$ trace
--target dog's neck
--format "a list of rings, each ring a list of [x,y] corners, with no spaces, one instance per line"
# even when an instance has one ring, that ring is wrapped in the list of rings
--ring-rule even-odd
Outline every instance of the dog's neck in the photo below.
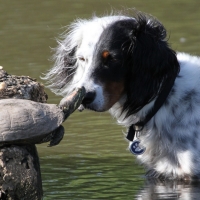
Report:
[[[127,117],[125,117],[126,115],[126,111],[122,112],[123,108],[123,105],[126,99],[126,95],[125,95],[116,103],[115,103],[109,111],[112,116],[117,120],[118,124],[126,127],[130,127],[131,125],[136,123],[140,121],[145,117],[149,110],[151,110],[154,104],[155,100],[155,99],[153,100],[142,108],[141,110],[136,113],[131,115]]]
[[[116,118],[117,118],[119,124],[122,124],[129,128],[132,131],[128,131],[131,133],[129,134],[128,132],[128,138],[126,139],[133,140],[134,136],[134,132],[135,128],[138,129],[142,129],[151,119],[157,112],[159,110],[166,100],[174,84],[176,77],[172,78],[172,77],[168,79],[168,84],[163,87],[162,91],[160,91],[157,97],[149,103],[142,108],[139,112],[126,118],[125,119],[126,113],[121,113],[123,106],[123,101],[124,103],[126,98],[125,96],[110,109],[110,113]],[[131,119],[132,117],[132,121]]]

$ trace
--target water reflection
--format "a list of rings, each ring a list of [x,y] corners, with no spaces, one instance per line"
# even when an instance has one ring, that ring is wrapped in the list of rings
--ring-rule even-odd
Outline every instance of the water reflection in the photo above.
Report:
[[[44,191],[44,200],[55,199],[70,199],[83,200],[92,199],[127,200],[131,199],[144,200],[159,200],[163,199],[174,200],[178,199],[183,200],[192,200],[199,199],[200,195],[200,182],[195,182],[191,183],[187,182],[173,181],[162,181],[155,179],[145,179],[144,172],[135,162],[127,162],[127,159],[122,156],[113,156],[109,155],[105,156],[95,155],[90,154],[86,155],[77,154],[75,155],[68,155],[48,156],[41,159]],[[49,164],[46,163],[50,160]]]
[[[182,182],[176,181],[167,181],[151,180],[147,180],[144,187],[143,188],[136,196],[136,199],[139,200],[159,200],[163,199],[174,200],[178,199],[183,200],[196,200],[200,199],[200,182],[196,182],[190,183],[191,182],[186,182],[180,181]]]
[[[136,165],[133,165],[134,162],[128,162],[122,157],[106,156],[87,155],[89,156],[81,155],[73,155],[69,156],[63,155],[62,159],[60,156],[57,158],[53,157],[43,158],[40,163],[46,162],[45,159],[51,160],[51,164],[42,165],[43,177],[43,184],[45,192],[45,200],[57,198],[62,199],[120,199],[133,199],[139,189],[144,183],[144,177],[141,176],[141,168]]]

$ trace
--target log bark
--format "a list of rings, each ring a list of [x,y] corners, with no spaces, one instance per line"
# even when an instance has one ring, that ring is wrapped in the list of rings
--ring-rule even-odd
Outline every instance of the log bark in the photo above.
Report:
[[[10,75],[5,71],[2,69],[0,69],[0,99],[14,98],[17,99],[26,99],[38,102],[46,103],[48,98],[48,97],[44,90],[44,86],[36,81],[37,80],[28,76],[20,76]]]
[[[33,145],[22,145],[18,146],[14,145],[9,145],[0,147],[0,199],[3,200],[38,200],[42,199],[43,194],[42,187],[42,181],[41,176],[39,159],[36,147],[33,143]],[[10,75],[2,69],[0,69],[0,99],[14,98],[17,99],[27,99],[39,102],[45,103],[48,97],[44,90],[44,87],[34,79],[28,76],[18,76]]]

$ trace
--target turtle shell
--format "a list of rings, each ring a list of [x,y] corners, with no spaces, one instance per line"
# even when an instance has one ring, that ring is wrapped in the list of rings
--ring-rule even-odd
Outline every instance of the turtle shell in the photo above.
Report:
[[[29,100],[15,99],[2,99],[0,102],[0,143],[10,143],[18,141],[24,141],[28,143],[33,139],[35,144],[49,133],[53,131],[63,123],[64,119],[64,114],[62,110],[58,106],[54,104],[47,104],[35,102]]]
[[[0,146],[5,144],[32,143],[39,143],[46,142],[50,140],[50,146],[57,145],[62,138],[64,133],[64,129],[61,125],[68,116],[76,110],[81,103],[84,97],[86,92],[84,87],[75,89],[71,94],[63,98],[58,106],[54,104],[48,104],[40,103],[28,100],[16,99],[4,99],[0,100]]]

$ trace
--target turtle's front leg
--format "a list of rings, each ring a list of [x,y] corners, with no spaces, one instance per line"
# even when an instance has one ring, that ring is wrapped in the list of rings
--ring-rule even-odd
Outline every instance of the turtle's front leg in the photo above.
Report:
[[[63,126],[61,125],[53,131],[48,134],[37,143],[38,144],[49,142],[50,142],[48,146],[48,147],[52,147],[53,146],[58,145],[63,138],[64,134],[65,131]]]
[[[63,139],[64,133],[65,131],[63,126],[61,124],[58,128],[53,131],[51,135],[50,144],[49,143],[48,147],[56,146],[55,145],[59,144],[62,139]]]

